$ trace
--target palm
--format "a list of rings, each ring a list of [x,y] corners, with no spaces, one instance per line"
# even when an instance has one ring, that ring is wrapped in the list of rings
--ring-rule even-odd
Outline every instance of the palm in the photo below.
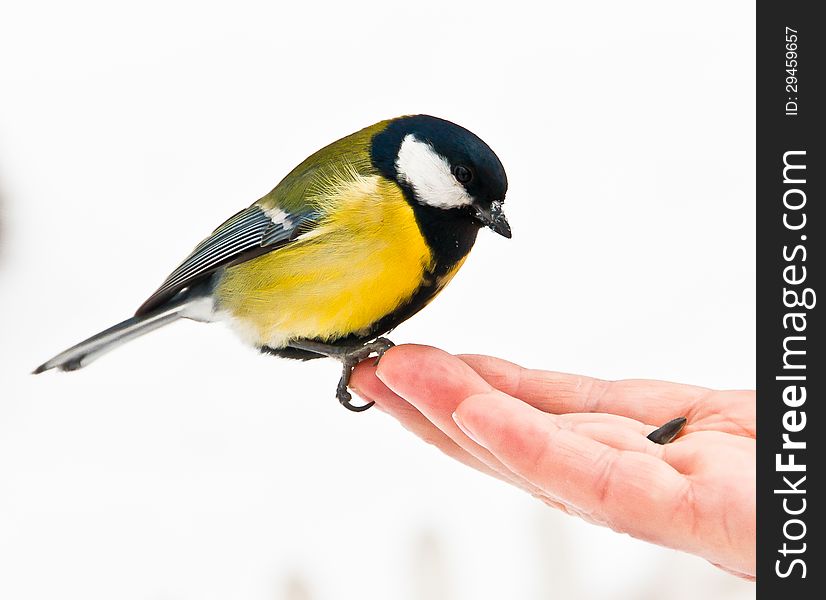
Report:
[[[519,487],[566,512],[652,542],[697,554],[736,574],[750,578],[755,572],[755,412],[753,392],[720,392],[692,386],[645,380],[609,382],[573,375],[524,369],[502,360],[483,356],[453,356],[428,347],[404,346],[389,351],[377,369],[365,362],[355,372],[352,386],[415,433],[459,461]],[[652,444],[645,436],[667,420],[684,415],[689,421],[682,435],[669,445]]]

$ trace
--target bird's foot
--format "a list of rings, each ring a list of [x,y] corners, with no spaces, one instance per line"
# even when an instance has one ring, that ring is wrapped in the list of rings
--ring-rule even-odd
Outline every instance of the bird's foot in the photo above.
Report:
[[[393,342],[385,338],[380,337],[373,341],[336,356],[343,363],[342,376],[337,386],[336,397],[345,408],[354,412],[362,412],[374,405],[372,401],[362,405],[353,405],[352,396],[348,389],[353,370],[360,362],[375,353],[377,355],[374,365],[378,364],[385,352],[394,346]]]
[[[373,354],[377,355],[374,365],[377,365],[384,353],[394,346],[393,342],[380,336],[374,340],[361,345],[341,345],[331,344],[310,340],[298,340],[291,343],[290,348],[295,351],[322,355],[339,360],[342,364],[342,375],[336,390],[336,397],[343,406],[349,410],[356,412],[361,412],[371,407],[375,403],[371,402],[363,405],[356,405],[352,403],[352,396],[348,390],[348,387],[353,370],[358,363]]]

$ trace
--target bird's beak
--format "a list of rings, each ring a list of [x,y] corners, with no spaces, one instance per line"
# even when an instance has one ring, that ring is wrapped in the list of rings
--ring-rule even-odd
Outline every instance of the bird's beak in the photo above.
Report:
[[[476,212],[476,218],[482,223],[498,234],[506,238],[510,239],[512,235],[511,229],[502,209],[502,201],[496,200],[491,203],[489,208],[478,205],[473,205]]]

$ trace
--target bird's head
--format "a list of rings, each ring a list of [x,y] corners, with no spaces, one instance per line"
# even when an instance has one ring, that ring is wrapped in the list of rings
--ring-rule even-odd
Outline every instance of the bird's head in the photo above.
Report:
[[[507,189],[507,178],[500,160],[489,146],[472,132],[449,121],[426,115],[404,116],[390,121],[387,126],[373,137],[370,150],[372,162],[384,176],[394,180],[419,204],[464,216],[481,226],[485,226],[507,238],[511,238],[511,230],[502,209]]]

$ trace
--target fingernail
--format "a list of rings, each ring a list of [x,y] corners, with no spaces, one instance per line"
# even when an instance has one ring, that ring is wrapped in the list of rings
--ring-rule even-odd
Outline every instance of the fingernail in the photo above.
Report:
[[[472,432],[468,428],[462,421],[460,417],[457,412],[453,412],[452,417],[458,428],[470,439],[477,444],[482,445]]]
[[[384,374],[381,361],[380,360],[379,364],[374,367],[374,371],[375,375],[378,379],[384,383],[383,374]]]

